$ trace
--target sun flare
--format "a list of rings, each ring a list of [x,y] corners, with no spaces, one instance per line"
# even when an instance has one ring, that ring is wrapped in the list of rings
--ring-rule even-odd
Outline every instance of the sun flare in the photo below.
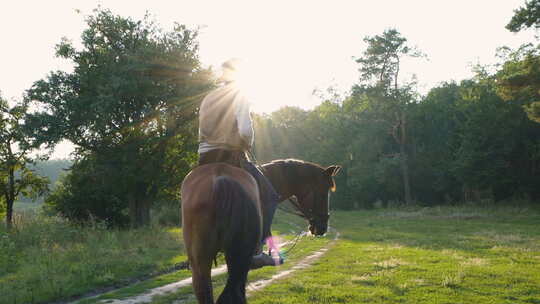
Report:
[[[265,86],[270,80],[262,73],[247,62],[242,62],[234,76],[236,84],[240,90],[247,98],[251,104],[252,111],[259,112],[263,112],[273,110],[264,97],[264,92],[269,90]]]
[[[245,60],[241,60],[237,67],[237,69],[232,76],[241,92],[246,96],[251,105],[252,111],[259,113],[264,112],[269,113],[278,109],[280,105],[276,100],[282,100],[282,98],[276,96],[277,92],[282,92],[286,91],[280,83],[276,81],[280,76],[278,72],[271,68]]]

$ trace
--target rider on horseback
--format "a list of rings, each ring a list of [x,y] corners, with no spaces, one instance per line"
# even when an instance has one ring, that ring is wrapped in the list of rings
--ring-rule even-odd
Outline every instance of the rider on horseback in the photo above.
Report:
[[[199,112],[199,165],[220,162],[224,162],[234,166],[242,168],[253,176],[259,187],[261,206],[264,210],[262,243],[271,235],[270,227],[275,210],[279,201],[279,196],[269,181],[253,163],[249,161],[246,155],[252,148],[254,137],[253,124],[250,114],[250,104],[246,97],[236,83],[239,61],[238,59],[231,59],[222,64],[223,76],[219,79],[222,85],[209,93],[203,100]],[[262,254],[254,257],[253,266],[255,268],[265,265],[270,261],[267,255]]]

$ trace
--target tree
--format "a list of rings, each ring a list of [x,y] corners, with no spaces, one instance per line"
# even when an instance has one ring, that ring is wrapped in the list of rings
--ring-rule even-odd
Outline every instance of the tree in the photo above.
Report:
[[[408,105],[414,101],[415,95],[412,84],[399,84],[399,77],[401,60],[405,57],[423,57],[422,53],[416,49],[407,45],[407,40],[395,29],[383,31],[383,34],[363,39],[368,45],[362,56],[355,61],[361,65],[359,69],[361,74],[360,83],[353,88],[353,94],[366,102],[371,111],[377,114],[375,121],[386,125],[387,130],[398,146],[399,152],[393,156],[399,160],[403,184],[405,203],[412,204],[407,146],[409,140],[407,132],[409,127],[407,115]]]
[[[13,214],[13,209],[14,203],[20,195],[31,197],[43,194],[48,188],[48,179],[35,174],[35,172],[28,167],[35,161],[31,159],[29,154],[32,150],[27,137],[23,131],[23,120],[27,110],[26,105],[21,104],[9,107],[8,102],[0,97],[0,204],[5,205],[6,215],[6,225],[9,230],[12,226]]]
[[[458,111],[458,103],[460,99],[460,85],[450,82],[431,89],[414,108],[409,118],[413,123],[409,132],[415,140],[411,145],[412,162],[411,163],[412,179],[415,180],[414,192],[420,202],[429,205],[440,202],[456,201],[460,199],[462,191],[461,186],[456,179],[451,170],[453,164],[456,146],[459,139],[458,127],[462,119]]]
[[[526,28],[529,28],[533,26],[537,29],[540,28],[540,0],[531,0],[525,2],[525,7],[521,7],[514,11],[514,15],[511,20],[506,26],[507,30],[514,32],[518,32]]]
[[[452,172],[464,187],[492,193],[494,199],[498,200],[514,196],[526,196],[537,197],[538,193],[537,180],[538,164],[539,130],[538,125],[528,120],[519,103],[504,102],[497,94],[495,76],[486,74],[480,74],[474,79],[462,82],[460,91],[459,110],[461,118],[457,131],[459,138],[458,147],[455,151],[455,157]]]
[[[515,51],[505,48],[501,48],[501,54],[506,60],[501,69],[497,74],[498,82],[498,86],[497,91],[504,100],[520,102],[528,116],[533,121],[540,122],[540,45],[525,44]],[[509,31],[517,32],[534,26],[537,31],[540,27],[540,0],[531,0],[525,2],[525,7],[521,7],[514,11],[514,15],[506,27]]]
[[[108,10],[98,9],[86,19],[88,27],[82,34],[82,49],[77,50],[71,42],[64,40],[56,46],[56,55],[72,61],[75,67],[72,73],[58,71],[50,74],[46,79],[37,81],[27,93],[27,101],[34,101],[44,110],[29,116],[28,125],[36,132],[38,142],[53,145],[61,139],[66,139],[77,145],[77,155],[80,162],[95,162],[80,167],[86,170],[99,170],[92,173],[106,180],[123,193],[121,197],[106,195],[122,201],[128,206],[132,226],[138,226],[148,224],[150,205],[164,192],[172,193],[167,187],[177,188],[189,168],[195,161],[194,151],[196,128],[194,121],[200,99],[211,86],[210,71],[201,68],[198,57],[197,31],[178,24],[169,32],[162,31],[146,15],[141,22],[115,15]],[[87,201],[88,207],[93,202]]]
[[[532,120],[540,123],[540,45],[535,47],[530,44],[521,46],[517,51],[511,51],[507,49],[500,49],[503,53],[502,57],[506,59],[502,67],[497,73],[497,91],[504,100],[522,105],[530,120]]]

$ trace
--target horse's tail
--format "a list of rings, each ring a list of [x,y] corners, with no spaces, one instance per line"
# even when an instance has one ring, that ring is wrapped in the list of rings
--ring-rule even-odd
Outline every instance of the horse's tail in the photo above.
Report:
[[[221,176],[214,179],[214,201],[217,205],[216,212],[216,216],[218,223],[218,227],[223,233],[223,241],[226,261],[228,269],[228,277],[226,285],[222,293],[218,299],[217,304],[241,304],[246,303],[245,290],[247,279],[247,275],[250,268],[252,258],[256,250],[261,234],[260,214],[255,201],[253,200],[239,183],[230,177]]]

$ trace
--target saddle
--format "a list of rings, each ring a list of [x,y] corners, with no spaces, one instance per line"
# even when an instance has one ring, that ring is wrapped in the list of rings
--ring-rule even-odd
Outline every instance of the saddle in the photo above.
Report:
[[[207,164],[221,162],[243,169],[245,169],[245,165],[248,161],[245,152],[241,151],[235,151],[219,149],[215,149],[204,153],[200,154],[200,156],[198,165],[201,166]]]
[[[225,163],[244,170],[250,174],[255,180],[259,188],[259,190],[261,201],[270,201],[267,194],[271,191],[275,192],[269,182],[267,181],[258,167],[250,162],[247,157],[246,152],[220,149],[215,149],[200,154],[198,166],[214,163]],[[268,189],[272,188],[272,190]]]

